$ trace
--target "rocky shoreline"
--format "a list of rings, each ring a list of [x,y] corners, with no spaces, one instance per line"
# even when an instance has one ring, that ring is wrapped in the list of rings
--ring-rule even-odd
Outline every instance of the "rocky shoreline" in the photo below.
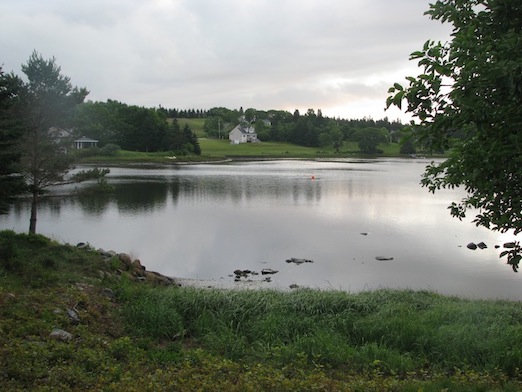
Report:
[[[133,259],[128,253],[118,253],[112,250],[107,251],[103,249],[95,249],[86,243],[81,242],[76,245],[77,248],[97,253],[102,257],[109,267],[105,270],[99,270],[98,272],[101,279],[119,279],[123,276],[132,281],[145,283],[153,285],[162,286],[192,287],[199,288],[248,289],[259,289],[265,287],[265,284],[271,282],[271,276],[280,272],[268,268],[262,269],[260,273],[248,270],[236,270],[229,276],[235,278],[230,282],[221,280],[209,279],[198,279],[175,277],[167,276],[155,271],[148,271],[139,259]],[[304,263],[314,263],[311,259],[291,258],[285,261],[298,265]],[[288,287],[294,289],[298,288],[298,285],[293,284]],[[252,279],[257,275],[261,275],[262,279]]]
[[[126,253],[118,253],[112,250],[108,251],[101,249],[94,250],[87,244],[82,242],[77,244],[77,248],[84,249],[97,252],[110,266],[109,271],[99,271],[100,278],[105,278],[126,276],[128,278],[133,281],[150,283],[155,285],[168,286],[177,284],[175,279],[164,275],[154,271],[148,271],[145,266],[142,265],[140,259],[134,259]]]

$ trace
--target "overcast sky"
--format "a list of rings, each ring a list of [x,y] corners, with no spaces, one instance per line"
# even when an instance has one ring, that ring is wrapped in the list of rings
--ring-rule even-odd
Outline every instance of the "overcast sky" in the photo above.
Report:
[[[90,92],[88,99],[95,101],[115,100],[134,105],[186,109],[207,109],[218,106],[234,109],[244,108],[293,110],[321,109],[324,115],[344,118],[383,117],[408,119],[397,110],[384,111],[388,88],[395,82],[403,82],[406,75],[418,75],[417,63],[407,60],[410,53],[421,48],[426,39],[447,41],[450,27],[422,15],[429,7],[429,0],[419,0],[1,0],[0,5],[0,63],[4,69],[22,75],[21,68],[35,49],[47,59],[54,56],[64,75],[69,76],[74,85],[87,88]]]

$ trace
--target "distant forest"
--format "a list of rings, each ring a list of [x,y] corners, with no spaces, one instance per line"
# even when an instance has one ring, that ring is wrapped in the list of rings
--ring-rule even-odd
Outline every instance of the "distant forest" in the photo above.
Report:
[[[321,110],[310,109],[302,115],[297,109],[292,113],[280,110],[232,109],[218,107],[207,110],[197,109],[184,110],[162,108],[148,108],[129,105],[111,99],[106,102],[85,102],[78,107],[74,122],[75,132],[78,136],[86,136],[99,140],[100,147],[110,144],[126,150],[155,152],[156,151],[172,151],[181,154],[202,154],[196,136],[186,123],[182,130],[177,120],[187,118],[203,118],[205,137],[228,139],[228,134],[238,123],[254,127],[260,141],[272,141],[287,142],[310,147],[332,147],[337,150],[341,147],[344,141],[358,141],[363,152],[376,152],[376,146],[383,142],[397,142],[402,136],[403,125],[399,120],[391,121],[386,118],[375,120],[371,118],[353,119],[330,118],[323,115]]]

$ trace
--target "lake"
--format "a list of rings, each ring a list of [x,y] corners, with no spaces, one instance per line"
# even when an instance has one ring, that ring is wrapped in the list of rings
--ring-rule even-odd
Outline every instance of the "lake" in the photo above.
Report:
[[[114,193],[83,197],[50,197],[41,202],[36,231],[57,240],[73,244],[87,242],[94,247],[128,253],[149,269],[171,276],[212,281],[211,285],[227,287],[245,284],[234,282],[233,270],[277,270],[277,274],[248,276],[262,287],[286,289],[293,284],[303,287],[345,290],[353,292],[383,288],[404,288],[430,290],[446,294],[474,298],[522,299],[522,278],[501,260],[495,246],[514,239],[512,235],[495,233],[451,217],[446,206],[464,196],[460,191],[442,191],[433,195],[419,185],[422,172],[429,161],[422,159],[341,159],[325,161],[279,160],[186,165],[114,167],[107,178],[115,188]],[[29,204],[24,200],[13,205],[8,214],[0,216],[0,228],[26,232],[29,224]],[[466,246],[469,242],[487,243],[488,249],[469,250]],[[285,262],[291,258],[311,259],[313,263],[294,264]],[[263,282],[268,275],[272,282]],[[376,260],[380,257],[394,260]]]

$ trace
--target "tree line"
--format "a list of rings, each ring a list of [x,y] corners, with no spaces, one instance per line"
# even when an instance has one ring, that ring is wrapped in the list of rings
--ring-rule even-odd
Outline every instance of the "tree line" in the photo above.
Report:
[[[124,150],[148,152],[169,151],[179,155],[195,154],[200,156],[201,150],[197,137],[188,124],[181,128],[176,118],[170,120],[163,109],[148,108],[125,104],[114,100],[109,100],[105,102],[87,102],[77,107],[73,122],[74,133],[78,136],[85,135],[99,141],[100,146],[111,144],[115,145]]]
[[[208,115],[208,110],[200,109],[180,109],[172,108],[168,109],[163,107],[160,105],[157,110],[163,113],[166,117],[171,118],[206,118]]]
[[[287,111],[275,110],[263,111],[252,108],[235,110],[221,107],[210,109],[204,125],[204,131],[209,137],[227,138],[228,133],[241,121],[249,125],[254,126],[259,139],[265,141],[287,142],[310,147],[332,147],[338,152],[345,141],[358,142],[360,150],[364,153],[374,153],[379,152],[377,145],[388,142],[397,142],[401,139],[404,126],[399,120],[391,121],[387,118],[376,120],[370,118],[352,119],[330,118],[323,115],[321,110],[310,109],[303,115],[296,109],[293,114]],[[413,147],[409,151],[403,148],[402,153],[414,153]]]

